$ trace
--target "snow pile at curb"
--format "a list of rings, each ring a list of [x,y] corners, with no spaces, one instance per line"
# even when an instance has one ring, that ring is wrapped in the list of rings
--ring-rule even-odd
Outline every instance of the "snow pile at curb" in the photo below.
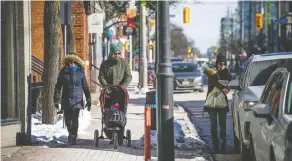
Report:
[[[188,128],[188,127],[185,121],[179,120],[175,120],[174,123],[174,135],[175,141],[174,139],[175,148],[178,149],[185,149],[204,148],[205,146],[205,142],[201,140],[200,139],[198,136],[193,136]],[[156,149],[157,147],[157,131],[152,130],[150,135],[151,141],[151,148]],[[143,135],[140,139],[140,140],[134,141],[133,140],[132,147],[139,148],[143,148],[144,144],[144,136]]]
[[[49,145],[63,144],[67,143],[67,138],[68,134],[66,126],[63,129],[63,116],[58,114],[57,119],[57,123],[53,125],[43,124],[42,123],[42,114],[38,112],[37,113],[32,115],[32,129],[31,133],[32,135],[31,139],[33,143],[35,143]],[[78,134],[83,134],[85,133],[85,129],[88,128],[91,124],[91,113],[86,110],[81,110],[79,116],[79,125]]]

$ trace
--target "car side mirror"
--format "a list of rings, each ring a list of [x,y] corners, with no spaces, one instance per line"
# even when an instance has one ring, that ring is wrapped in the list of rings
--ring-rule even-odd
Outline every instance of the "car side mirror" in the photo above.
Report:
[[[228,83],[228,87],[231,89],[239,90],[240,88],[239,83],[239,79],[234,79],[236,80],[233,80]]]
[[[256,105],[252,107],[253,113],[254,111],[254,116],[258,118],[269,118],[271,115],[271,108],[269,104],[256,104]]]

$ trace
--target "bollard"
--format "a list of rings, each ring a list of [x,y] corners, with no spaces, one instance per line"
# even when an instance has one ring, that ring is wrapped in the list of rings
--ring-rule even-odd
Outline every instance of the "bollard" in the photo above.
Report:
[[[145,106],[144,113],[144,153],[145,161],[147,161],[151,159],[150,156],[151,158],[151,137],[150,139],[151,131],[151,107],[147,106]]]

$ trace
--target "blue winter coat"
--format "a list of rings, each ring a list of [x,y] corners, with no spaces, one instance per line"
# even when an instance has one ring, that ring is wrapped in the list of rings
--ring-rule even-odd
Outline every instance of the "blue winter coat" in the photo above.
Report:
[[[79,66],[77,70],[76,71],[72,71],[67,68],[69,67],[66,67],[62,68],[59,74],[57,82],[55,87],[54,98],[55,102],[57,103],[61,103],[63,109],[80,108],[84,108],[83,93],[85,94],[87,102],[91,101],[90,91],[88,86],[84,68],[83,68]],[[62,96],[60,95],[62,86],[63,87],[62,92]]]

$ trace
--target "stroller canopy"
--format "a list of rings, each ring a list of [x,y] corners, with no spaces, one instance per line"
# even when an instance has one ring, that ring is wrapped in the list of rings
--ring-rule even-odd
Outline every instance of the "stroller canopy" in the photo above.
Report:
[[[107,100],[117,99],[112,97],[119,97],[118,99],[123,101],[123,106],[126,107],[128,105],[129,99],[128,91],[126,89],[119,85],[109,85],[105,87],[101,90],[100,99],[100,104],[101,108],[104,108],[105,105]],[[110,95],[107,91],[109,90],[113,92]]]

